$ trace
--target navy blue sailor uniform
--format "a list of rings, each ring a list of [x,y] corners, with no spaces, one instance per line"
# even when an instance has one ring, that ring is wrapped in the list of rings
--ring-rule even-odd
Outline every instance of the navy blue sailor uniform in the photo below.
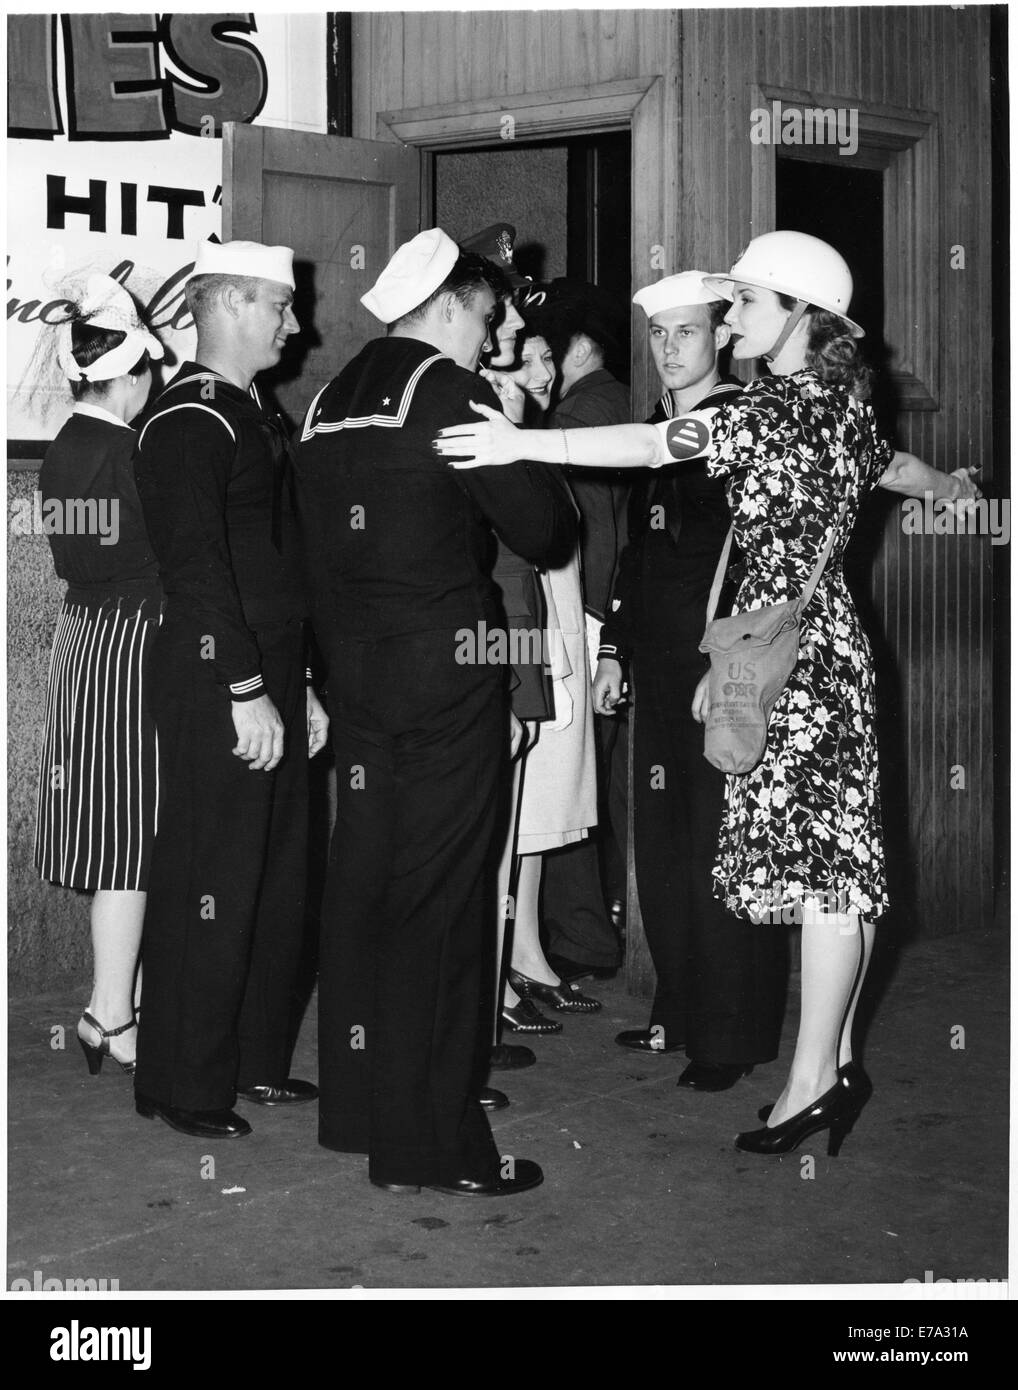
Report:
[[[136,1077],[138,1092],[167,1105],[200,1110],[232,1107],[237,1087],[285,1084],[289,1063],[292,997],[304,933],[308,811],[305,628],[306,605],[283,426],[263,408],[255,386],[248,392],[196,363],[187,363],[153,404],[139,430],[134,466],[138,490],[166,597],[164,617],[153,652],[150,698],[159,738],[160,803],[143,934],[144,1008]],[[285,754],[274,771],[254,770],[232,751],[237,742],[231,704],[268,693],[284,723]]]
[[[562,564],[576,538],[572,505],[549,469],[530,463],[457,472],[435,454],[431,442],[440,428],[476,419],[469,401],[498,405],[490,386],[425,343],[397,336],[373,341],[311,403],[295,454],[295,477],[316,639],[326,663],[337,776],[337,809],[322,916],[319,974],[320,1143],[335,1150],[369,1154],[369,1174],[374,1181],[413,1184],[496,1176],[499,1156],[477,1096],[482,1058],[490,1046],[490,1001],[483,993],[493,971],[494,891],[493,840],[499,828],[508,753],[508,667],[490,659],[489,633],[506,628],[505,611],[492,575],[497,539],[529,564]]]
[[[723,482],[710,478],[702,458],[653,472],[634,486],[629,516],[629,541],[623,554],[598,653],[629,665],[634,688],[633,741],[634,854],[641,915],[658,981],[649,1025],[664,1029],[665,1045],[684,1042],[689,1059],[705,1064],[747,1064],[772,1060],[777,1054],[784,997],[784,938],[775,927],[753,925],[726,912],[712,893],[712,876],[724,801],[725,777],[703,758],[704,728],[691,717],[692,698],[708,662],[697,648],[704,631],[709,592],[731,520]],[[721,379],[695,408],[708,408],[739,395],[743,384],[730,377]],[[733,556],[718,612],[729,612],[738,560]],[[649,421],[656,424],[676,415],[670,393],[663,395]]]

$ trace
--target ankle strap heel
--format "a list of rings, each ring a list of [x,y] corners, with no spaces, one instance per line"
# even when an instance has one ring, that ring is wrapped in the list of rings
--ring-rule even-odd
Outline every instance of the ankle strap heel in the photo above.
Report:
[[[106,1030],[92,1014],[85,1010],[82,1014],[79,1026],[83,1023],[99,1035],[100,1041],[98,1045],[89,1043],[78,1032],[78,1039],[84,1053],[90,1076],[100,1074],[104,1057],[109,1055],[127,1075],[134,1075],[136,1062],[122,1062],[111,1053],[109,1039],[137,1027],[137,1020],[133,1019],[117,1028]]]

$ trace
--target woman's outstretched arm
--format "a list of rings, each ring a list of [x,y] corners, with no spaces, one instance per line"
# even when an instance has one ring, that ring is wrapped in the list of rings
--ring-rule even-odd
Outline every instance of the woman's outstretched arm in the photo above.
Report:
[[[564,430],[522,430],[515,427],[500,414],[481,404],[470,403],[473,409],[487,419],[474,425],[457,425],[443,429],[432,443],[437,453],[459,469],[505,465],[523,459],[553,464],[616,469],[654,467],[702,455],[709,446],[709,411],[698,412],[658,425],[635,424]]]
[[[950,473],[945,473],[928,465],[914,455],[899,451],[894,454],[890,464],[878,481],[880,487],[908,496],[919,497],[929,493],[935,498],[945,498],[949,500],[972,500],[981,497],[979,489],[972,481],[972,474],[979,472],[979,468],[963,468]]]

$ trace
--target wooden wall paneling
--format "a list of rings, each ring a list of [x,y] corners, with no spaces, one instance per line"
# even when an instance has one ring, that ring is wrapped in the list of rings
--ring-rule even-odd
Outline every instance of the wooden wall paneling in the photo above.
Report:
[[[234,226],[249,228],[262,226],[264,144],[266,127],[250,126],[241,141],[236,140],[236,126],[232,121],[223,126],[223,187],[231,189],[231,196],[224,200],[222,219],[222,238],[224,242],[235,238]]]
[[[510,75],[517,56],[511,40],[507,12],[502,11],[490,15],[491,31],[486,53],[479,55],[488,66],[490,88],[493,94],[502,94],[509,91]]]
[[[626,76],[662,74],[674,57],[668,42],[677,22],[674,11],[566,10],[540,12],[490,11],[356,15],[354,25],[355,64],[360,67],[370,62],[374,71],[361,77],[358,86],[358,134],[369,135],[377,112],[601,82]]]
[[[404,23],[416,16],[391,11],[383,15],[355,14],[353,20],[354,136],[361,138],[376,138],[376,113],[380,110],[397,108],[404,104]],[[417,62],[422,60],[418,51]]]
[[[661,121],[661,167],[634,169],[634,266],[653,222],[655,193],[644,190],[674,162],[676,190],[664,193],[666,239],[676,267],[726,268],[751,235],[766,229],[773,194],[755,166],[748,125],[754,84],[842,94],[864,106],[884,105],[930,112],[938,119],[940,202],[926,222],[915,216],[890,252],[920,302],[940,307],[940,330],[899,346],[934,348],[939,410],[905,412],[898,421],[898,443],[944,469],[988,459],[989,336],[988,103],[985,78],[989,24],[986,8],[921,7],[789,10],[577,11],[472,15],[467,29],[457,16],[358,15],[354,20],[358,134],[375,135],[375,114],[454,99],[472,100],[657,74],[666,80],[639,119],[648,127]],[[871,578],[871,592],[899,673],[918,917],[924,931],[952,930],[965,910],[985,912],[992,836],[990,817],[992,730],[981,699],[990,672],[988,571],[985,538],[903,536],[897,507],[890,512]],[[963,748],[976,771],[966,794],[949,792],[951,748]],[[967,271],[950,271],[947,253],[954,244],[966,245]],[[359,33],[373,71],[365,78],[356,40]]]

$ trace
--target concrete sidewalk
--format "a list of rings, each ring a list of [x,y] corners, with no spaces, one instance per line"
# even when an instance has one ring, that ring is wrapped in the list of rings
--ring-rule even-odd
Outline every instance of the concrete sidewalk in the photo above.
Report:
[[[100,1078],[89,1078],[73,1031],[86,991],[19,999],[10,1003],[9,1279],[117,1279],[121,1291],[631,1285],[898,1283],[911,1277],[1004,1279],[1007,1271],[1008,943],[1003,932],[957,935],[884,955],[889,977],[864,1049],[876,1093],[835,1160],[820,1137],[782,1160],[738,1155],[731,1140],[778,1091],[792,1047],[788,1025],[780,1061],[758,1070],[726,1094],[697,1095],[675,1089],[682,1056],[640,1058],[613,1045],[616,1030],[645,1024],[647,1006],[616,982],[591,989],[606,1005],[597,1017],[567,1019],[562,1035],[536,1040],[537,1067],[492,1078],[513,1100],[492,1122],[502,1152],[538,1159],[546,1171],[544,1186],[518,1198],[473,1200],[423,1192],[417,1198],[388,1195],[368,1185],[365,1159],[329,1153],[316,1145],[316,1106],[272,1112],[239,1104],[256,1129],[246,1140],[209,1144],[135,1116],[130,1080],[108,1061]],[[314,1004],[300,1035],[293,1074],[316,1076]]]

